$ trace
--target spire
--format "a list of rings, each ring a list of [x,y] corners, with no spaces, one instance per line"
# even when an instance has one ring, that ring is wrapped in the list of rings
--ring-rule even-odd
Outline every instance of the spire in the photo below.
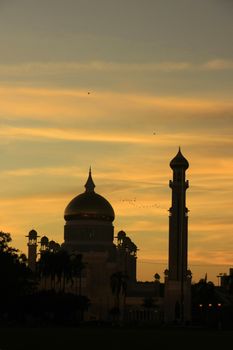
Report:
[[[85,183],[86,192],[94,192],[95,185],[93,181],[91,172],[91,168],[90,166],[89,173],[89,174],[86,184]]]

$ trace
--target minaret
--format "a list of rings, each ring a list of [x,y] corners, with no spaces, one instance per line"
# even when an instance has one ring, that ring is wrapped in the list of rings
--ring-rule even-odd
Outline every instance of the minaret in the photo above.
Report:
[[[36,270],[37,249],[37,238],[40,236],[38,236],[36,231],[35,230],[31,230],[28,235],[29,236],[25,236],[28,237],[28,265],[31,270],[34,271]]]
[[[175,321],[183,323],[189,321],[191,317],[191,274],[189,270],[187,270],[188,260],[188,210],[186,206],[186,191],[189,186],[189,184],[185,177],[185,171],[189,168],[189,163],[182,154],[180,148],[177,154],[169,164],[173,171],[173,180],[169,182],[169,185],[172,190],[172,205],[169,211],[169,267],[165,281],[165,321],[169,322],[173,322]]]

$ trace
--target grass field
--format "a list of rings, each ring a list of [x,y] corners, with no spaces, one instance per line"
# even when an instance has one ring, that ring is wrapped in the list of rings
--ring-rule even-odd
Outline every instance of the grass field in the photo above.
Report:
[[[160,347],[164,349],[168,349],[172,347],[178,349],[195,349],[200,350],[205,348],[214,349],[221,349],[226,346],[229,349],[233,349],[233,331],[229,330],[211,330],[189,329],[142,329],[138,328],[133,329],[101,328],[63,328],[59,327],[55,328],[19,328],[14,327],[10,328],[0,328],[0,350],[34,350],[61,349],[66,350],[75,349],[116,349],[121,350],[126,349],[133,350],[140,349],[144,350],[153,349]]]

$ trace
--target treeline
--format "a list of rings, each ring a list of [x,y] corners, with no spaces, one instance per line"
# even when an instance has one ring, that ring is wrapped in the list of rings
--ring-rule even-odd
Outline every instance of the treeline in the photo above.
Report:
[[[36,324],[40,325],[53,324],[76,324],[83,320],[84,312],[89,307],[89,299],[82,294],[81,285],[81,276],[85,267],[82,261],[82,255],[70,255],[61,249],[57,252],[46,251],[41,255],[34,272],[28,267],[26,256],[14,248],[10,246],[12,240],[10,234],[0,231],[0,296],[1,300],[0,317],[0,323],[13,325],[18,323],[31,325]],[[75,283],[74,293],[69,290],[68,285],[72,285]]]

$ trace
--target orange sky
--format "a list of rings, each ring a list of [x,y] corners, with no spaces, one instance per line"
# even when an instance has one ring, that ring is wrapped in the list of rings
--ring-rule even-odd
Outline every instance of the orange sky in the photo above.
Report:
[[[217,273],[228,272],[233,263],[232,250],[233,245],[232,230],[232,185],[233,163],[232,159],[233,93],[233,49],[231,43],[233,32],[232,14],[233,6],[229,1],[205,0],[179,0],[175,2],[126,0],[122,1],[104,0],[93,1],[53,0],[0,2],[0,41],[1,45],[0,70],[0,144],[1,150],[0,229],[12,233],[13,245],[26,252],[26,235],[33,227],[41,235],[47,235],[61,243],[63,239],[63,212],[68,202],[76,195],[83,192],[90,164],[97,191],[110,201],[115,211],[115,233],[122,229],[131,237],[138,247],[138,279],[151,280],[155,272],[162,274],[167,265],[168,229],[168,210],[170,206],[171,194],[168,183],[172,176],[169,161],[176,155],[179,145],[190,164],[187,174],[190,184],[187,194],[187,205],[190,209],[189,230],[189,266],[193,272],[193,280],[197,281],[207,273],[209,278],[217,284]]]

